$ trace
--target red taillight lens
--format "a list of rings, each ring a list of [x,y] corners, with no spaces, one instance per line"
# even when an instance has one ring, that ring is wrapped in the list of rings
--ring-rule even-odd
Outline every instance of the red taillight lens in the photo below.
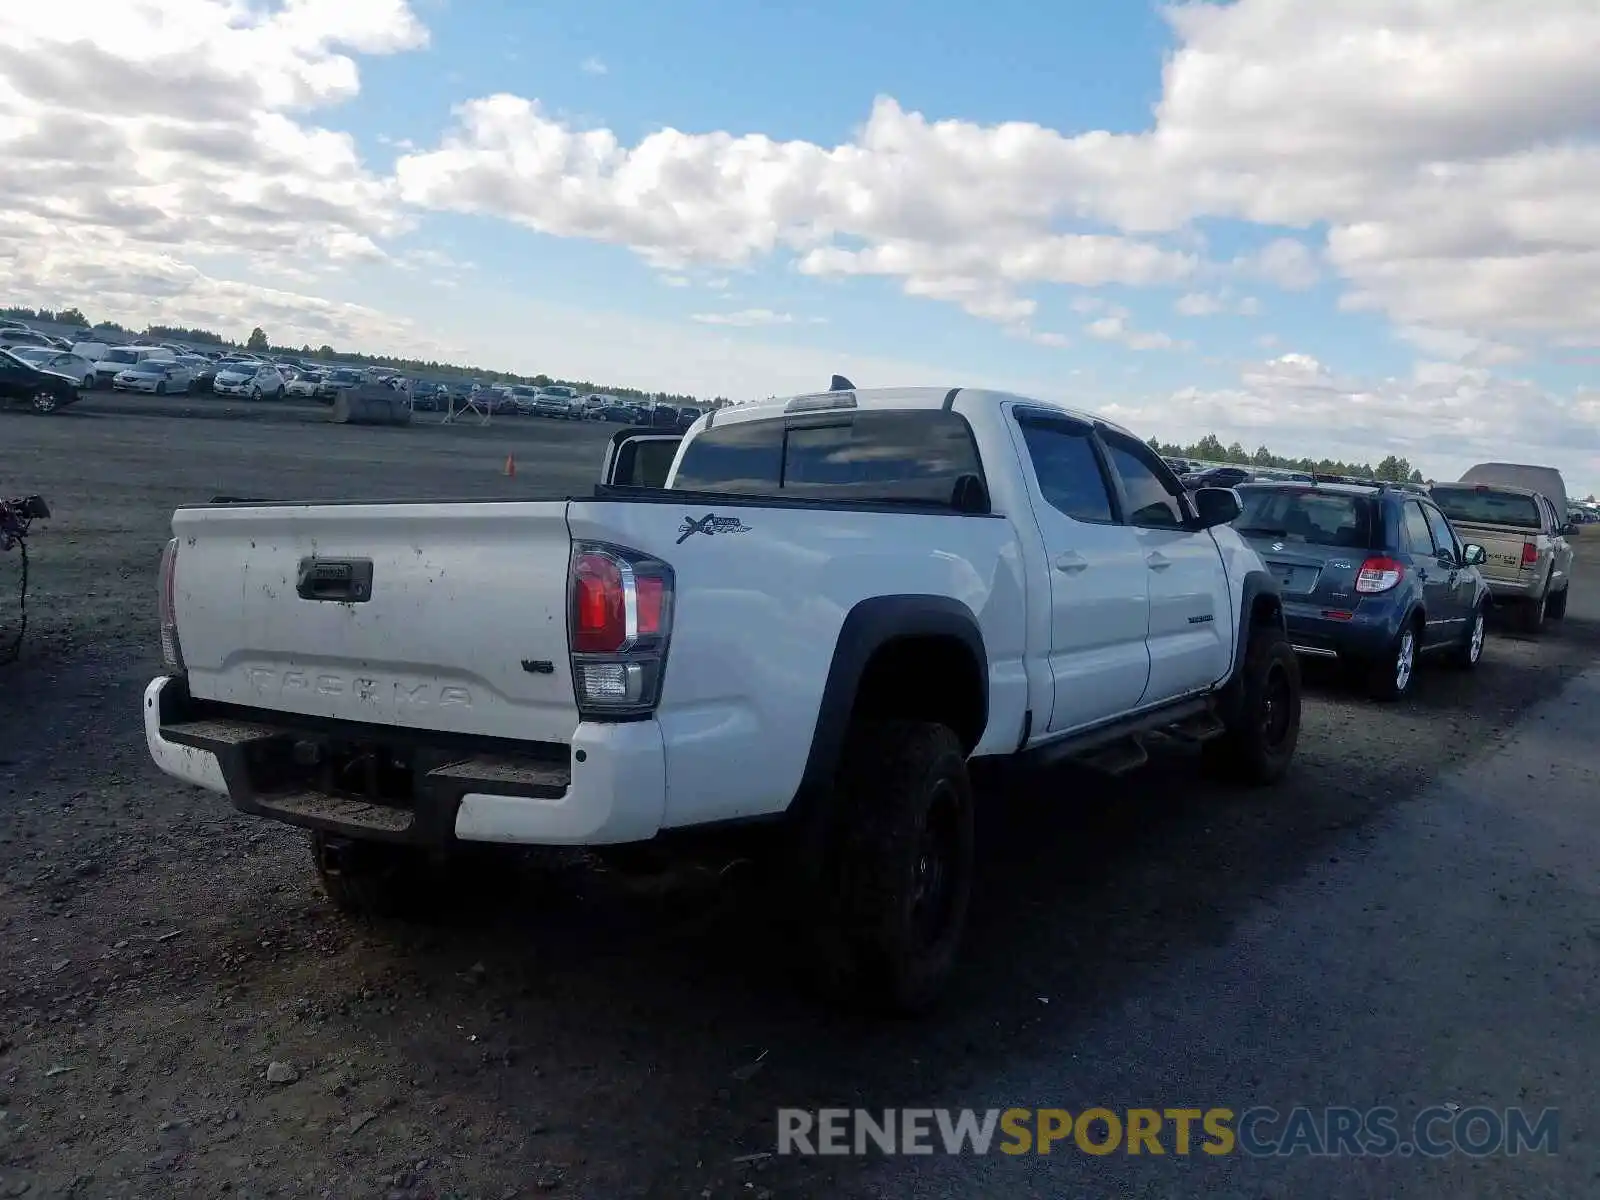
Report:
[[[674,578],[670,566],[646,554],[599,543],[574,544],[570,580],[570,646],[574,686],[580,714],[586,719],[608,719],[652,713],[659,697],[672,621]]]
[[[639,577],[635,580],[638,634],[642,636],[653,636],[661,633],[665,595],[665,581],[658,577]]]
[[[577,653],[610,653],[621,649],[628,639],[624,585],[620,564],[607,554],[584,553],[577,556],[573,565],[572,650]]]
[[[1521,558],[1521,563],[1523,567],[1529,567],[1535,565],[1538,560],[1538,550],[1535,543],[1525,542],[1523,546]]]
[[[1399,584],[1403,576],[1404,570],[1403,565],[1396,560],[1381,556],[1376,556],[1367,559],[1361,566],[1357,574],[1355,591],[1360,594],[1376,594],[1390,590]]]

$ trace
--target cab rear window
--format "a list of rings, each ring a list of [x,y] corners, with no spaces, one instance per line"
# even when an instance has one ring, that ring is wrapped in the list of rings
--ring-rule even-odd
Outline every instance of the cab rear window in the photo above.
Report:
[[[1452,522],[1498,525],[1538,531],[1544,526],[1538,506],[1532,496],[1479,487],[1435,487],[1431,493],[1433,500]]]
[[[946,411],[908,410],[855,413],[789,422],[779,419],[738,422],[705,430],[686,446],[673,485],[675,489],[865,501],[951,505],[958,480],[964,475],[983,477],[975,444],[965,417]]]
[[[1351,548],[1368,548],[1373,542],[1373,503],[1369,497],[1310,489],[1274,488],[1254,488],[1246,486],[1237,489],[1243,502],[1243,511],[1234,523],[1235,529],[1243,536],[1271,537],[1290,542]]]

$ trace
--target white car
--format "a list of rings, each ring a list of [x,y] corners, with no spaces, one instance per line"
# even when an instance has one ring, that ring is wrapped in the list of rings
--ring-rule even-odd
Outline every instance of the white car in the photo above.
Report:
[[[41,370],[73,379],[84,390],[94,389],[97,377],[93,361],[81,355],[35,346],[17,346],[12,349],[13,356]]]
[[[148,359],[128,367],[114,376],[112,380],[112,390],[151,393],[158,395],[190,392],[193,380],[193,370],[172,360]]]
[[[251,399],[281,399],[286,387],[283,377],[275,367],[269,364],[250,365],[246,364],[232,364],[218,371],[213,382],[213,391],[220,395],[239,395]]]
[[[322,380],[321,376],[308,372],[299,372],[285,382],[284,390],[286,395],[301,398],[311,398],[316,396],[318,387]]]
[[[879,1007],[917,1011],[936,998],[958,959],[974,877],[977,802],[968,766],[1040,766],[1070,758],[1116,775],[1138,768],[1153,732],[1195,746],[1205,767],[1248,786],[1274,783],[1290,769],[1300,727],[1300,675],[1277,582],[1231,524],[1243,511],[1233,489],[1188,491],[1139,436],[1083,412],[1009,393],[957,387],[859,390],[838,378],[829,392],[724,408],[688,432],[619,430],[591,497],[374,504],[225,502],[177,508],[155,591],[164,668],[140,701],[149,752],[161,771],[229,798],[239,811],[312,829],[313,862],[332,901],[354,911],[427,910],[465,843],[590,847],[625,870],[640,845],[781,869],[813,920],[806,934],[827,982]]]

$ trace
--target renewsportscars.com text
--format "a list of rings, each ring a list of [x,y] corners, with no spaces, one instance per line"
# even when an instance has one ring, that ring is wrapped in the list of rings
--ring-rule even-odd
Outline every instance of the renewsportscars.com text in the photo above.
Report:
[[[1335,1157],[1555,1154],[1558,1149],[1559,1111],[1441,1105],[1423,1109],[1408,1117],[1389,1107],[1197,1108],[1088,1108],[1075,1111],[1060,1108],[823,1110],[782,1109],[778,1110],[778,1155],[969,1154],[1047,1155],[1053,1153],[1275,1157],[1301,1155]]]

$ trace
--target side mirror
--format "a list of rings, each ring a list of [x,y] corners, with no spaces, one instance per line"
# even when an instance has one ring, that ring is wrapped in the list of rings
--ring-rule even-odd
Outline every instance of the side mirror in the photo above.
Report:
[[[1562,536],[1573,536],[1577,531],[1575,524],[1571,522],[1567,522],[1561,526],[1558,531]]]
[[[1483,546],[1468,543],[1463,548],[1463,558],[1466,566],[1476,566],[1484,564],[1487,560],[1487,553]]]
[[[1202,530],[1233,523],[1243,512],[1242,499],[1233,488],[1203,487],[1192,492],[1191,497],[1197,516],[1197,526]]]

